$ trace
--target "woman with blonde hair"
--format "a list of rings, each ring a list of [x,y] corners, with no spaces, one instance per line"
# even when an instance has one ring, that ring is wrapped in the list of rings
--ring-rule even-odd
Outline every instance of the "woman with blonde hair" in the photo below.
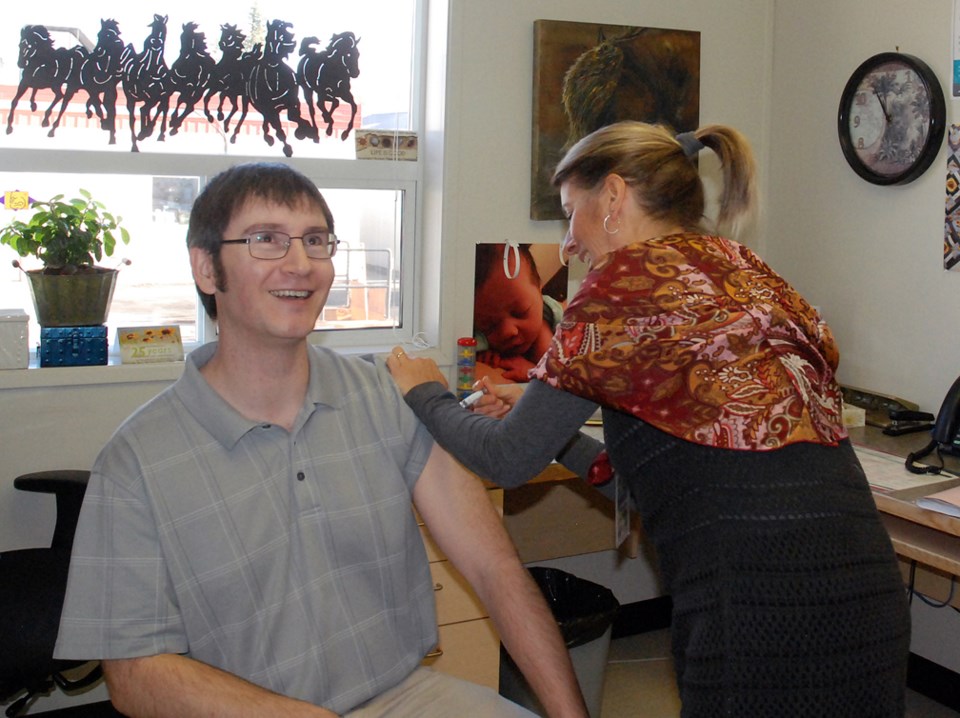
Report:
[[[597,130],[573,145],[553,175],[569,225],[564,248],[592,265],[524,393],[501,421],[459,408],[434,363],[396,351],[387,363],[408,402],[442,445],[474,471],[504,486],[517,486],[534,476],[555,457],[595,485],[619,483],[628,490],[657,553],[664,586],[673,599],[672,641],[683,716],[902,717],[909,638],[909,612],[893,549],[841,420],[841,394],[835,376],[839,356],[829,330],[809,303],[747,247],[705,229],[703,186],[693,158],[707,147],[719,157],[723,179],[718,222],[732,227],[754,208],[754,164],[747,141],[731,127],[711,126],[677,136],[662,127],[624,121]],[[602,409],[605,447],[577,432],[598,406]],[[499,401],[515,402],[516,396],[492,387]]]

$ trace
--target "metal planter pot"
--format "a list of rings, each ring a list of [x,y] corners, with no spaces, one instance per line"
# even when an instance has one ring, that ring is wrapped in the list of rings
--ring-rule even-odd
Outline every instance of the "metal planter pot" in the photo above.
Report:
[[[43,327],[86,326],[105,324],[115,286],[118,270],[94,267],[89,270],[72,274],[45,274],[42,269],[27,271],[39,325]]]

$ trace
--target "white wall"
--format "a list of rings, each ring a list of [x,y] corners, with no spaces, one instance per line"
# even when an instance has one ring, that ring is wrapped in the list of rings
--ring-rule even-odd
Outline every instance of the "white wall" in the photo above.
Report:
[[[170,383],[169,379],[157,378],[158,371],[147,367],[116,367],[129,381],[82,386],[66,386],[51,384],[45,386],[12,388],[8,386],[17,378],[6,371],[0,376],[0,412],[0,452],[3,474],[0,478],[0,550],[49,545],[55,518],[55,499],[50,495],[24,492],[13,488],[13,479],[23,473],[64,468],[89,469],[99,450],[124,418]],[[53,376],[67,372],[75,376],[90,372],[82,369],[44,369]],[[172,366],[163,368],[172,376],[179,372]]]
[[[766,258],[820,308],[837,336],[841,353],[840,382],[899,396],[935,413],[948,387],[960,372],[960,272],[944,272],[942,262],[946,161],[946,144],[930,169],[914,183],[897,187],[877,187],[862,180],[845,164],[836,135],[839,98],[848,77],[862,61],[877,53],[897,50],[919,56],[936,72],[947,98],[947,124],[957,121],[957,101],[951,99],[951,2],[940,0],[877,0],[868,4],[825,0],[776,0],[775,5],[770,130],[767,235],[764,242]]]
[[[946,143],[931,168],[915,182],[901,187],[877,187],[862,180],[845,164],[836,135],[839,97],[849,76],[863,60],[882,51],[899,51],[919,56],[936,72],[947,99],[947,124],[957,121],[958,101],[951,99],[952,3],[941,0],[876,0],[868,4],[826,0],[775,0],[768,178],[769,195],[764,257],[822,311],[840,343],[840,382],[913,400],[935,414],[946,390],[960,371],[960,273],[942,270],[946,161]],[[950,609],[930,609],[915,601],[912,651],[959,672],[960,658],[942,637],[960,635],[960,617]]]
[[[590,22],[692,30],[701,32],[701,123],[721,122],[737,126],[755,146],[762,166],[768,129],[766,91],[771,81],[772,55],[770,45],[773,9],[768,0],[741,0],[722,4],[705,0],[680,0],[642,4],[627,0],[602,0],[590,4],[577,0],[484,0],[452,0],[449,13],[450,45],[448,49],[442,230],[443,270],[441,333],[437,339],[441,350],[452,350],[456,337],[469,333],[472,325],[472,298],[461,287],[473,287],[474,245],[479,242],[560,242],[565,228],[562,222],[529,220],[533,69],[533,22],[539,19]],[[659,586],[646,560],[619,561],[613,551],[545,563],[611,587],[622,604],[659,595]],[[700,163],[710,188],[716,184],[716,165],[705,152]],[[743,238],[749,245],[758,246],[752,235]],[[580,275],[574,262],[571,275],[575,279]]]
[[[478,242],[559,242],[565,232],[560,221],[531,221],[529,217],[533,68],[533,21],[539,19],[591,22],[693,30],[701,32],[701,122],[725,122],[739,127],[763,156],[768,129],[766,92],[770,85],[772,6],[768,0],[732,0],[721,3],[704,0],[680,0],[640,3],[629,0],[602,0],[586,3],[579,0],[484,0],[453,0],[450,13],[451,43],[449,51],[446,116],[447,147],[443,228],[444,266],[444,331],[439,338],[445,348],[473,326],[471,298],[456,288],[473,285],[473,245]],[[711,175],[711,158],[704,152],[702,166]]]

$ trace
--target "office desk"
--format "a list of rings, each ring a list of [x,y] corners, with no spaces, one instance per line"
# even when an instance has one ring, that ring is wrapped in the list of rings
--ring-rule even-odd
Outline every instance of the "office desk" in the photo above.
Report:
[[[945,478],[935,483],[929,483],[890,492],[875,490],[873,495],[898,555],[954,576],[960,576],[960,519],[919,507],[914,503],[916,499],[959,484],[960,479]],[[855,444],[902,457],[925,446],[929,439],[927,431],[895,437],[888,437],[875,427],[850,428],[851,439]],[[946,469],[960,473],[960,460],[956,457],[945,457]],[[925,458],[935,461],[935,456]]]
[[[613,512],[611,503],[576,478],[564,467],[554,464],[526,486],[506,492],[504,504],[506,525],[524,561],[536,561],[613,548]],[[960,479],[944,479],[896,491],[873,491],[874,498],[898,555],[945,574],[960,576],[960,519],[918,507],[914,500],[960,483]],[[851,441],[856,445],[902,457],[923,447],[929,440],[929,434],[925,432],[894,437],[885,436],[875,427],[850,428]],[[626,554],[636,556],[637,544],[642,542],[642,528],[635,519],[633,545]],[[947,469],[960,474],[960,457],[946,457]]]
[[[504,495],[504,523],[524,564],[602,551],[619,549],[625,557],[636,558],[641,550],[642,535],[639,518],[633,514],[631,536],[618,548],[615,541],[615,515],[613,503],[560,464],[551,464],[534,479],[521,487],[507,490]]]

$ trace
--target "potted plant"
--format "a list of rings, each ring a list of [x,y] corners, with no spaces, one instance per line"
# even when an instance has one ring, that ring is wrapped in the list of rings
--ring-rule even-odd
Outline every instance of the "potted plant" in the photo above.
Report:
[[[0,244],[10,245],[21,257],[34,256],[43,264],[42,268],[24,270],[29,279],[38,322],[43,327],[100,325],[105,322],[118,271],[98,266],[94,263],[113,254],[118,237],[125,244],[129,242],[129,232],[119,225],[123,218],[107,211],[104,204],[94,199],[89,191],[80,188],[80,197],[66,199],[61,193],[46,201],[36,201],[31,204],[32,216],[26,221],[14,220],[0,230]]]

